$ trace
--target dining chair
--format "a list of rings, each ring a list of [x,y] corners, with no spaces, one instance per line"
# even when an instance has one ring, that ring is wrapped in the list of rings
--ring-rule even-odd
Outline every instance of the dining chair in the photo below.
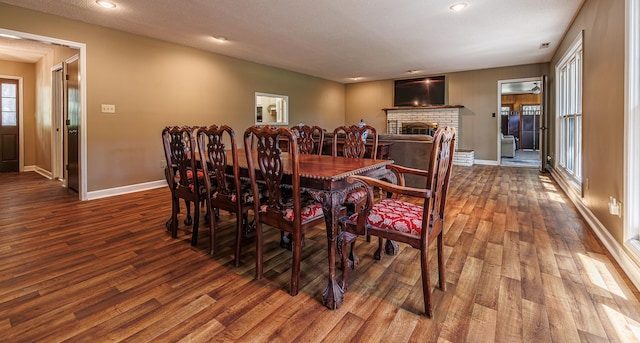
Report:
[[[364,158],[367,151],[366,147],[367,139],[371,138],[372,146],[370,155],[371,159],[376,159],[378,140],[378,136],[375,127],[364,124],[359,125],[343,126],[336,127],[333,132],[332,151],[333,156],[337,156],[341,153],[343,157],[352,158]],[[366,197],[366,191],[361,188],[357,188],[348,193],[345,199],[345,204],[347,211],[352,213],[356,211],[358,207],[362,206],[363,202]],[[339,151],[340,143],[342,143],[342,152]]]
[[[325,222],[321,204],[313,200],[309,195],[302,191],[300,184],[299,162],[300,156],[297,141],[297,136],[289,129],[285,127],[273,127],[269,126],[259,127],[254,126],[248,128],[244,134],[244,142],[249,174],[253,193],[258,195],[258,180],[263,184],[266,194],[263,198],[254,200],[256,244],[256,279],[260,280],[263,276],[263,223],[292,235],[292,259],[290,293],[293,297],[298,294],[299,287],[302,243],[303,237],[308,228]],[[287,140],[290,152],[283,151],[279,143],[284,139]],[[253,138],[254,146],[250,145]]]
[[[209,177],[204,177],[209,228],[210,232],[210,243],[209,254],[214,255],[216,248],[216,214],[220,209],[236,214],[236,234],[234,254],[234,265],[239,267],[242,239],[248,232],[248,212],[253,206],[253,196],[249,182],[243,182],[240,178],[240,171],[235,133],[232,128],[226,125],[219,126],[213,125],[199,128],[197,132],[197,141],[202,172]]]
[[[184,221],[185,225],[193,225],[192,232],[191,245],[194,246],[197,244],[200,211],[198,207],[205,199],[206,192],[203,181],[204,174],[202,170],[198,170],[194,154],[195,142],[193,128],[186,126],[175,126],[171,127],[165,127],[162,131],[163,143],[167,165],[165,169],[165,173],[172,197],[172,214],[170,222],[170,230],[173,238],[177,238],[177,215],[180,210],[179,200],[183,199],[185,202],[187,213]],[[194,202],[194,216],[192,221],[190,211],[190,204]]]
[[[312,126],[301,124],[290,127],[291,131],[296,135],[298,146],[300,150],[300,154],[312,154],[321,155],[324,141],[324,131],[321,127],[317,126]]]
[[[420,251],[419,257],[420,261],[425,312],[428,317],[432,317],[432,304],[430,287],[428,251],[430,242],[437,240],[437,247],[439,279],[439,288],[445,291],[445,267],[443,259],[443,232],[446,206],[446,200],[454,153],[455,128],[445,127],[437,130],[434,136],[433,148],[431,153],[429,170],[425,171],[393,165],[387,166],[399,175],[412,174],[424,176],[426,180],[424,189],[406,187],[371,178],[359,176],[349,176],[348,181],[362,186],[367,192],[366,204],[359,212],[341,218],[340,223],[343,230],[338,238],[339,253],[342,258],[343,271],[342,288],[346,292],[348,271],[350,267],[349,260],[354,252],[347,252],[347,245],[352,248],[357,236],[366,234],[379,237],[378,248],[374,254],[374,258],[379,260],[383,257],[382,238],[404,243]],[[372,187],[379,187],[393,196],[374,202]],[[408,201],[414,198],[418,201]],[[356,263],[350,264],[355,267]]]
[[[335,128],[333,132],[332,151],[333,156],[337,156],[341,153],[343,157],[352,158],[364,158],[366,152],[366,144],[368,139],[371,138],[372,145],[371,154],[371,159],[376,159],[378,140],[378,136],[375,127],[366,124],[362,125],[340,126]],[[338,151],[342,142],[342,151]]]

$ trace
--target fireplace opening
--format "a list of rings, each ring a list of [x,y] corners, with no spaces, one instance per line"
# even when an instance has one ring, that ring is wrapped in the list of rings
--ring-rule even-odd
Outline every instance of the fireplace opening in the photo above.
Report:
[[[403,134],[420,134],[433,136],[438,128],[438,123],[432,122],[408,122],[402,123],[402,127],[401,129]]]

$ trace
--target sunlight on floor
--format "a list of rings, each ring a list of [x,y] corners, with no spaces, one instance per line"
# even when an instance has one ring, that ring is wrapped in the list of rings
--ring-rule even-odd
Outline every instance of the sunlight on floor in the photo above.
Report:
[[[640,341],[640,323],[612,308],[606,305],[602,304],[602,306],[612,326],[615,330],[618,336],[618,339],[623,342],[636,342]]]
[[[626,300],[628,299],[604,263],[596,259],[586,255],[578,253],[586,272],[592,283]]]

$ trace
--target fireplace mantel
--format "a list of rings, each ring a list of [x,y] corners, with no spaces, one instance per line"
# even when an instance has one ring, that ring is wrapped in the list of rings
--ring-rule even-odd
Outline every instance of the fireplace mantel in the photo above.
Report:
[[[461,105],[441,105],[439,106],[425,106],[403,107],[397,107],[385,108],[381,109],[384,110],[386,114],[389,111],[403,111],[420,110],[441,109],[445,109],[462,108],[465,106]]]

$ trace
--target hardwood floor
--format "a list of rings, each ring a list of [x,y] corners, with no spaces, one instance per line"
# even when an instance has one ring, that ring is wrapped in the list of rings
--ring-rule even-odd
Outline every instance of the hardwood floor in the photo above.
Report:
[[[319,303],[327,281],[325,232],[322,226],[308,234],[304,248],[300,294],[294,298],[288,294],[291,253],[278,247],[279,231],[269,229],[265,251],[265,280],[254,281],[254,245],[251,240],[243,247],[241,268],[233,268],[233,238],[231,216],[222,215],[218,251],[214,258],[206,254],[208,231],[202,229],[197,248],[189,245],[190,233],[181,222],[178,239],[172,239],[163,227],[170,214],[169,191],[165,188],[84,202],[76,201],[76,195],[34,173],[1,174],[2,193],[0,215],[0,341],[14,342],[161,341],[187,341],[316,342],[320,341],[389,342],[549,342],[630,342],[640,340],[640,295],[549,176],[532,169],[488,166],[455,167],[451,183],[445,234],[447,292],[434,289],[434,319],[424,317],[417,251],[401,244],[400,254],[375,261],[371,258],[377,242],[356,244],[361,265],[349,275],[349,288],[341,308],[332,312]],[[431,254],[431,284],[437,284],[436,255]]]

